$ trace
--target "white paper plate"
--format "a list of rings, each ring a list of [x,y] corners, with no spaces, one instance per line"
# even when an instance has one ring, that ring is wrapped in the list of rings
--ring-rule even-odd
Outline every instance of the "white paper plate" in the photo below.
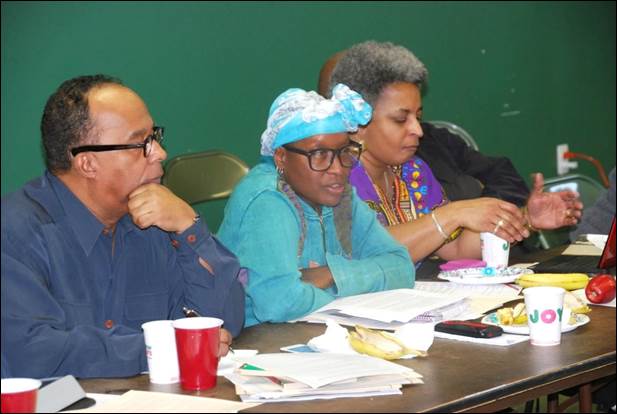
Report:
[[[490,314],[485,316],[481,321],[482,323],[500,326],[506,334],[507,333],[525,335],[529,335],[529,328],[527,324],[511,325],[505,325],[499,324],[496,312]],[[569,332],[574,330],[580,326],[587,324],[590,320],[589,316],[582,314],[576,314],[576,323],[572,325],[568,324],[562,324],[562,333]]]
[[[533,270],[512,266],[501,269],[496,269],[484,267],[461,269],[449,271],[443,271],[438,274],[437,278],[455,283],[464,284],[496,284],[511,283],[515,281],[520,275],[533,273]]]

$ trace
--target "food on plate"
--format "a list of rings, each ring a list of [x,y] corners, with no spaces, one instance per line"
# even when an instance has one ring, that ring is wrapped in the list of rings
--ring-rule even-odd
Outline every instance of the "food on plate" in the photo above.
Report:
[[[574,294],[570,292],[566,291],[564,297],[564,308],[570,309],[573,315],[578,314],[583,314],[591,312],[591,308],[580,298]]]
[[[534,274],[525,274],[520,276],[516,281],[517,284],[523,287],[548,286],[552,286],[561,287],[567,290],[573,290],[585,288],[589,280],[589,276],[583,273],[567,273],[563,274],[549,273],[538,273]]]
[[[522,302],[517,304],[514,308],[510,307],[505,307],[497,310],[496,315],[497,320],[500,325],[523,325],[527,323],[527,316],[525,304]],[[564,309],[567,310],[563,315],[568,315],[568,324],[573,325],[577,323],[577,319],[576,315],[590,312],[591,308],[573,293],[566,291],[564,297]]]
[[[527,322],[527,316],[524,303],[519,303],[513,308],[508,307],[497,310],[497,317],[501,325],[524,324]]]
[[[590,280],[585,289],[585,293],[588,300],[593,303],[606,303],[611,301],[615,298],[616,292],[616,284],[615,279],[612,275],[606,274],[601,274],[594,277]]]

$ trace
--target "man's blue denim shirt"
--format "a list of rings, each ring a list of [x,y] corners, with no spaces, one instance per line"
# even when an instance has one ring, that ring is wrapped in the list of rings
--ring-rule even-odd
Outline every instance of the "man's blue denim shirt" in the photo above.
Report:
[[[141,323],[153,320],[181,318],[183,305],[196,310],[202,315],[224,319],[224,327],[234,335],[240,333],[244,320],[244,291],[238,279],[240,269],[237,259],[209,231],[202,219],[181,234],[167,233],[154,226],[144,230],[138,229],[127,214],[116,224],[115,235],[104,230],[104,226],[57,177],[48,172],[14,193],[2,198],[1,296],[3,366],[2,371],[12,376],[47,377],[71,374],[78,377],[117,377],[134,375],[148,369]],[[112,240],[115,236],[115,245],[112,256]]]

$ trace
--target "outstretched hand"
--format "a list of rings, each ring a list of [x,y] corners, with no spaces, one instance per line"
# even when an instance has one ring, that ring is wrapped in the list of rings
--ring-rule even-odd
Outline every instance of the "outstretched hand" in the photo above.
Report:
[[[537,173],[534,177],[533,189],[528,200],[527,205],[529,224],[535,228],[547,230],[567,226],[575,225],[581,217],[583,205],[578,198],[578,194],[570,190],[566,190],[557,192],[543,192],[544,179],[542,173]]]

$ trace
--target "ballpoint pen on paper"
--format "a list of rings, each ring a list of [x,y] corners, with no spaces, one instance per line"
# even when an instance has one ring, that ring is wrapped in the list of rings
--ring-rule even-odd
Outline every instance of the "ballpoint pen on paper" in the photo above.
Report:
[[[185,307],[182,307],[182,310],[185,316],[185,317],[189,318],[192,317],[199,317],[201,316],[196,310]],[[228,346],[229,352],[232,352],[230,353],[234,354],[234,351],[232,347],[230,346]]]

